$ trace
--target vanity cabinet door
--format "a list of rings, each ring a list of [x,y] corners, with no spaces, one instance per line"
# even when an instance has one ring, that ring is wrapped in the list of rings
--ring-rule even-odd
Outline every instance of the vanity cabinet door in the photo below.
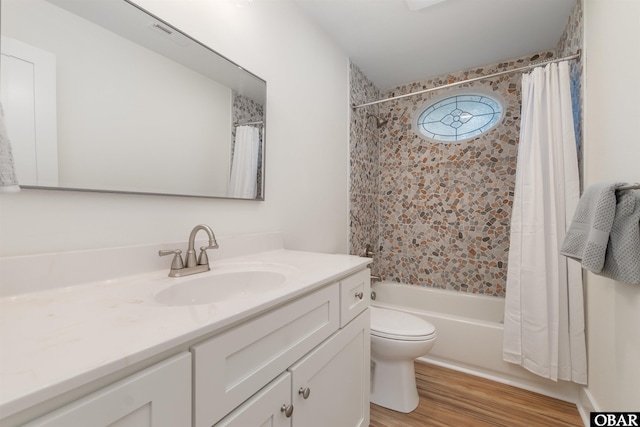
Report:
[[[214,426],[217,427],[291,427],[291,413],[288,418],[285,412],[291,401],[291,374],[287,372],[281,375]],[[281,410],[284,404],[285,411]]]
[[[340,281],[341,304],[340,315],[340,327],[343,327],[369,306],[371,290],[370,287],[370,269],[365,269],[346,278]]]
[[[142,426],[163,427],[191,426],[191,353],[182,353],[104,388],[25,425],[25,427],[136,427]]]
[[[191,347],[194,357],[194,381],[195,427],[210,427],[236,408],[336,331],[339,326],[339,285],[334,283],[237,326],[210,339]]]
[[[291,367],[292,379],[293,427],[325,427],[329,426],[352,427],[369,427],[370,359],[369,310],[367,310],[313,351]]]

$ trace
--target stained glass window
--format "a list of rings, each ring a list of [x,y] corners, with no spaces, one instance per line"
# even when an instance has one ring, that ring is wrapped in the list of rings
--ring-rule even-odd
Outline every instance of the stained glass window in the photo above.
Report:
[[[419,131],[425,136],[430,139],[442,142],[460,142],[481,135],[497,125],[502,117],[502,105],[495,99],[485,95],[469,94],[460,94],[442,99],[428,106],[418,117],[417,124]]]

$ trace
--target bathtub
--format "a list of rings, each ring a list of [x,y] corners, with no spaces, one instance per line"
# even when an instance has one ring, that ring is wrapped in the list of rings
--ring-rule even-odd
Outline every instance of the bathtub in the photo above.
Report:
[[[372,289],[376,299],[372,301],[372,305],[413,314],[426,320],[436,327],[437,338],[434,346],[430,352],[420,359],[426,362],[473,374],[571,402],[576,402],[579,390],[575,384],[561,381],[555,382],[536,376],[523,368],[503,361],[502,354],[504,298],[459,292],[428,287],[410,285],[393,282],[372,283]]]

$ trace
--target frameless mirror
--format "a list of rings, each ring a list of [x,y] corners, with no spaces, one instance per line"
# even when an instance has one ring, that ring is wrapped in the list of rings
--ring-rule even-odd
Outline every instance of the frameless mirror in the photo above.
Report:
[[[264,171],[266,82],[127,0],[1,0],[2,61],[0,99],[4,108],[6,124],[12,144],[19,183],[22,187],[250,199],[264,200]]]

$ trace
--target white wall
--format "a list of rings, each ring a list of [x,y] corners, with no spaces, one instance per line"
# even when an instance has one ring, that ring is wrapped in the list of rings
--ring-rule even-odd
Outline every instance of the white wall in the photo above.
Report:
[[[638,77],[640,62],[640,0],[585,0],[585,40],[586,62],[585,89],[585,185],[606,180],[620,180],[640,183],[640,142],[637,127],[640,116],[640,81]],[[588,393],[597,410],[614,411],[639,411],[640,405],[640,287],[617,282],[587,273],[587,328],[589,375]]]
[[[161,0],[139,0],[139,4],[267,81],[267,133],[265,202],[31,190],[24,190],[20,193],[0,196],[0,252],[3,256],[185,240],[192,227],[199,223],[208,223],[218,235],[266,231],[283,231],[286,247],[333,253],[347,251],[348,222],[347,218],[348,82],[348,57],[304,17],[289,0],[255,0],[251,6],[238,7],[230,0],[192,0],[188,2],[169,2]]]

